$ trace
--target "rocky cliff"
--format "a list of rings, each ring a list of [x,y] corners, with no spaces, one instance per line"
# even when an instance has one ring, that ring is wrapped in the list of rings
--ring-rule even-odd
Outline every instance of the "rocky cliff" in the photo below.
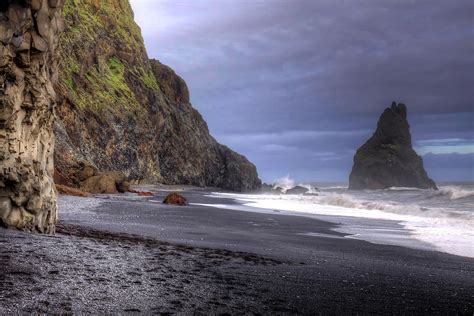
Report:
[[[57,60],[56,49],[59,37],[58,32],[64,27],[60,11],[61,1],[55,0],[3,0],[0,4],[0,225],[45,233],[54,233],[57,217],[56,195],[52,178],[53,168],[53,154],[54,140],[52,127],[54,118],[53,114],[56,96],[52,85],[57,78]]]
[[[357,190],[364,189],[382,189],[392,187],[414,187],[424,189],[437,189],[436,184],[427,175],[426,171],[424,170],[422,158],[416,154],[412,147],[412,143],[407,118],[407,109],[405,105],[401,103],[397,104],[393,101],[392,105],[383,112],[379,120],[377,128],[372,137],[362,146],[358,149],[354,159],[354,163],[349,182],[349,189]]]
[[[245,191],[257,188],[261,185],[255,167],[244,157],[221,145],[210,135],[207,125],[199,113],[192,107],[186,83],[170,68],[147,56],[140,30],[133,19],[133,12],[127,0],[66,0],[64,11],[66,29],[61,38],[61,65],[60,80],[56,88],[58,92],[58,121],[54,128],[58,140],[55,153],[56,181],[71,185],[79,185],[81,170],[90,165],[101,170],[120,170],[132,179],[150,183],[157,182],[168,184],[189,184],[201,186],[214,186],[232,190]]]

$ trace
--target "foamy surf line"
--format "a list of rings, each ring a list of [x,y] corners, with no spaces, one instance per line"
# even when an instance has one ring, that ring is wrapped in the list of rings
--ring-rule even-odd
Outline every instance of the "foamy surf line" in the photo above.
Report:
[[[325,217],[341,218],[348,217],[363,219],[395,221],[403,226],[413,242],[413,248],[420,248],[418,241],[432,245],[432,249],[456,255],[474,258],[474,231],[472,216],[463,214],[466,218],[453,218],[437,209],[424,210],[418,206],[396,205],[391,203],[359,201],[347,195],[330,193],[315,197],[311,196],[265,195],[253,195],[222,193],[212,193],[209,197],[228,198],[245,203],[241,206],[229,205],[220,205],[215,207],[246,211],[259,210],[266,210],[266,212],[281,211],[288,215],[296,215],[312,217],[324,216],[323,220],[329,220]],[[357,233],[360,227],[351,227],[350,221],[346,221],[346,226],[341,228],[343,232],[351,234],[356,233],[354,237],[371,242],[410,246],[407,240],[400,241],[400,232],[392,236],[384,234],[382,239],[378,236],[371,236],[371,230],[374,235],[381,234],[376,231],[376,227],[366,229],[361,233]],[[332,219],[336,223],[340,223],[340,220]]]
[[[192,203],[192,205],[247,212],[268,214],[273,215],[301,216],[324,221],[336,224],[338,228],[332,228],[332,230],[345,234],[346,236],[336,238],[341,239],[346,238],[364,240],[376,244],[392,245],[425,250],[437,250],[431,245],[420,241],[414,240],[406,229],[395,221],[372,219],[368,220],[363,218],[344,216],[323,215],[306,213],[291,210],[291,211],[273,208],[256,207],[253,203],[241,204],[214,204]],[[316,232],[309,231],[297,233],[303,235],[316,237],[335,238],[335,236],[323,234]]]

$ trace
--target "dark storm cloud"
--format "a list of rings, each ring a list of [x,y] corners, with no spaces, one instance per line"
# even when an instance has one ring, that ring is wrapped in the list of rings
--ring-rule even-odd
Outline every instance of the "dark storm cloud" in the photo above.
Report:
[[[393,100],[407,102],[415,145],[418,140],[459,139],[473,143],[474,29],[473,24],[474,5],[472,1],[278,1],[170,1],[132,0],[137,19],[142,28],[149,54],[174,68],[189,83],[193,105],[203,114],[216,138],[247,155],[255,162],[264,178],[269,179],[287,173],[299,177],[303,173],[316,180],[345,179],[350,168],[353,153],[372,133],[380,112]]]

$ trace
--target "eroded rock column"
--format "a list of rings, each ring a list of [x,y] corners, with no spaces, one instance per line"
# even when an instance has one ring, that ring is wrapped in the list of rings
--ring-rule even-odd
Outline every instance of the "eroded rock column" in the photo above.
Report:
[[[437,189],[435,182],[429,178],[424,168],[422,159],[415,151],[412,147],[412,142],[409,124],[407,120],[407,108],[405,104],[393,102],[391,106],[385,109],[379,119],[376,130],[370,139],[358,149],[354,158],[354,163],[352,171],[349,178],[349,189],[354,190],[373,190],[386,189],[392,187],[414,187],[422,189]]]
[[[57,57],[55,53],[59,38],[58,33],[64,28],[61,14],[62,0],[2,0],[0,4],[0,225],[44,233],[54,233],[57,220],[57,198],[52,177],[54,140],[52,126],[54,118],[55,96],[53,85],[57,77]]]

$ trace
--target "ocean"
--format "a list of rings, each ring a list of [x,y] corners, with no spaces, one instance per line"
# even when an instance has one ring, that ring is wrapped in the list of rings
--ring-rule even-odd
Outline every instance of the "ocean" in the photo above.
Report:
[[[341,225],[340,231],[349,234],[348,238],[357,238],[377,243],[382,243],[436,250],[452,254],[474,258],[474,183],[448,183],[439,185],[439,190],[422,190],[414,188],[392,188],[384,190],[366,191],[351,191],[347,189],[347,184],[329,184],[313,183],[300,185],[310,188],[313,195],[291,195],[243,194],[214,193],[210,196],[231,198],[241,202],[244,207],[249,207],[248,211],[259,209],[274,212],[283,212],[284,214],[314,217],[334,222]],[[293,186],[294,182],[286,180],[278,183],[282,188],[287,189]],[[389,221],[398,225],[386,225]]]

